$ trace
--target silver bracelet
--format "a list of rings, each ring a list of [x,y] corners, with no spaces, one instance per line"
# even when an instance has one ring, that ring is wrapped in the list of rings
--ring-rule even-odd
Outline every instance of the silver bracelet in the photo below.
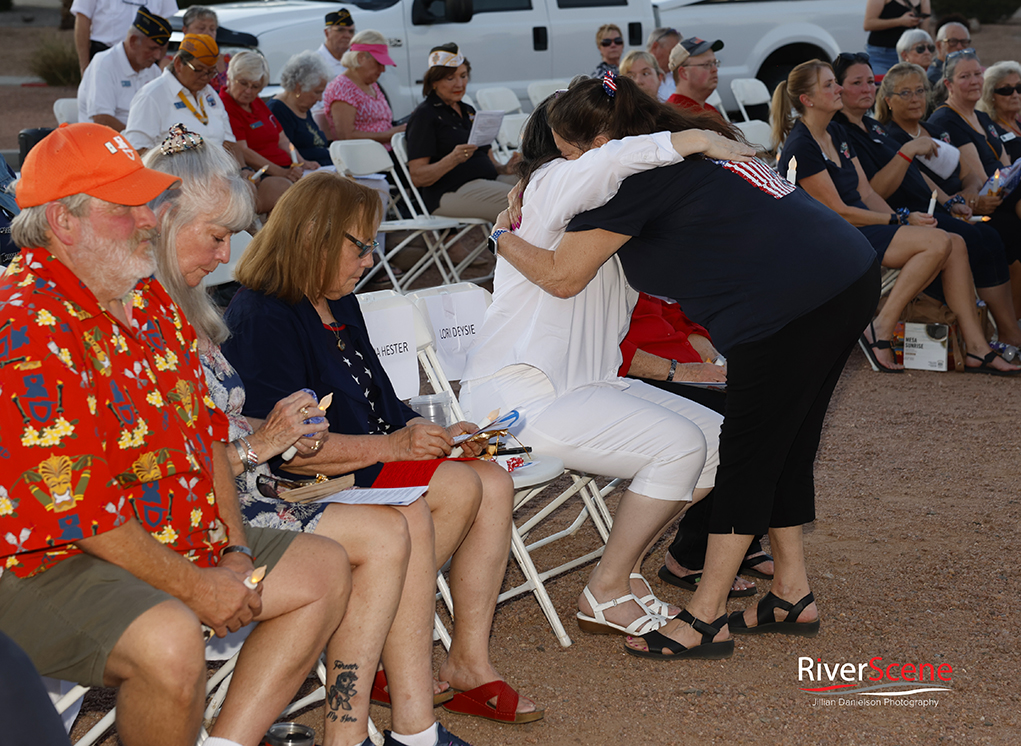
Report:
[[[668,375],[666,381],[670,382],[674,381],[675,374],[678,364],[677,360],[671,358],[670,363],[670,367]]]
[[[257,454],[252,448],[246,437],[242,436],[235,442],[235,446],[238,452],[241,463],[246,472],[254,472],[259,463]]]

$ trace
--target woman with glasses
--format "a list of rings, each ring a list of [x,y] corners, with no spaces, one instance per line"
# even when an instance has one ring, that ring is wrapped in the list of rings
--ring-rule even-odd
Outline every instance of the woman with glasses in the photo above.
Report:
[[[214,266],[229,259],[229,235],[251,222],[251,197],[226,154],[207,147],[197,135],[178,129],[145,158],[149,167],[180,177],[182,188],[163,193],[152,206],[160,217],[160,240],[157,244],[158,277],[198,332],[201,359],[212,400],[228,417],[231,441],[227,457],[237,489],[245,525],[313,533],[341,542],[351,563],[352,597],[338,634],[329,642],[328,659],[344,663],[344,673],[330,671],[330,683],[337,690],[327,704],[337,716],[326,720],[326,743],[369,744],[367,729],[370,699],[390,701],[384,685],[393,692],[393,727],[397,734],[414,734],[431,728],[434,699],[430,651],[416,641],[415,625],[430,626],[434,600],[433,574],[407,569],[413,540],[431,539],[430,513],[423,498],[402,509],[385,506],[286,502],[275,495],[270,467],[290,444],[295,447],[294,463],[302,463],[319,453],[328,437],[327,425],[308,422],[310,416],[323,414],[312,395],[300,390],[275,403],[265,419],[249,419],[242,415],[246,400],[243,382],[218,347],[230,334],[220,314],[201,287],[201,278]],[[451,746],[465,743],[439,728],[434,742]],[[375,674],[382,655],[387,673]],[[376,674],[377,688],[369,683]]]
[[[964,241],[978,294],[987,305],[1000,330],[1000,341],[1015,346],[1021,345],[1021,331],[1014,311],[1007,257],[999,234],[988,225],[973,225],[966,221],[972,214],[962,197],[950,195],[926,178],[916,163],[916,159],[936,154],[941,144],[925,135],[901,144],[892,138],[881,123],[867,114],[876,103],[876,87],[870,66],[864,62],[849,62],[837,57],[833,65],[837,80],[842,87],[843,108],[833,118],[844,127],[872,189],[893,207],[926,213],[934,189],[938,198],[933,214],[938,228],[952,235],[955,242]],[[889,89],[888,98],[904,98],[918,106],[924,105],[926,90],[923,68],[907,63],[901,63],[891,68],[884,80],[891,78],[899,84]],[[929,287],[926,291],[943,301],[940,287]],[[916,87],[903,85],[904,77],[910,77]]]
[[[872,59],[875,73],[881,75],[898,62],[899,47],[898,42],[905,31],[919,28],[931,14],[930,0],[867,0],[863,26],[865,31],[870,32],[866,44],[866,50]]]
[[[589,77],[602,78],[607,72],[618,73],[620,61],[624,50],[624,40],[620,28],[614,24],[604,24],[596,31],[596,45],[602,60]]]
[[[327,86],[322,97],[327,117],[333,130],[333,140],[369,139],[382,143],[389,151],[391,136],[406,129],[404,124],[394,126],[391,108],[377,81],[387,66],[396,66],[388,51],[387,40],[380,32],[373,30],[363,30],[354,35],[350,47],[339,60],[347,70],[332,80]]]
[[[894,209],[871,187],[845,129],[832,118],[843,108],[842,89],[830,64],[816,60],[799,64],[774,92],[772,111],[781,113],[774,122],[774,140],[782,145],[781,171],[785,173],[793,156],[797,159],[797,184],[859,229],[870,242],[883,266],[902,270],[882,309],[862,335],[872,360],[881,372],[900,372],[903,368],[895,363],[890,341],[906,304],[941,274],[946,303],[957,314],[968,348],[967,368],[985,372],[1018,373],[1021,369],[1008,364],[990,349],[982,333],[974,304],[975,290],[964,241],[937,228],[934,216],[904,208]],[[868,54],[841,54],[837,60],[847,65],[868,63]]]
[[[508,558],[513,487],[508,473],[491,462],[447,460],[457,435],[477,429],[464,421],[445,428],[423,419],[398,399],[369,338],[354,289],[364,271],[373,265],[374,240],[383,211],[378,192],[332,173],[310,173],[289,189],[263,228],[247,248],[234,273],[242,285],[224,315],[232,335],[223,345],[223,352],[245,384],[245,416],[265,418],[280,399],[301,388],[314,389],[320,401],[331,392],[334,399],[325,414],[331,435],[314,454],[286,463],[274,459],[273,470],[285,477],[352,474],[358,487],[400,487],[428,485],[425,520],[415,522],[408,516],[412,547],[407,580],[424,603],[406,611],[403,601],[397,617],[407,631],[400,640],[387,640],[411,654],[421,676],[430,674],[435,574],[451,556],[450,583],[457,617],[450,654],[440,667],[439,678],[459,692],[445,704],[448,709],[514,724],[539,720],[543,712],[505,683],[489,661],[489,634]],[[411,665],[397,654],[388,665]]]
[[[899,61],[916,64],[926,71],[931,64],[936,48],[931,36],[924,30],[916,28],[904,32],[898,41],[896,47]]]
[[[266,175],[285,178],[293,182],[298,180],[306,170],[314,170],[320,166],[317,162],[303,159],[285,135],[282,126],[259,96],[269,79],[269,68],[261,53],[254,51],[242,51],[233,56],[227,70],[228,84],[220,92],[220,97],[229,116],[234,137],[248,167],[256,171],[266,168]]]
[[[1012,162],[1021,158],[1021,65],[1013,61],[1005,61],[994,64],[985,70],[982,97],[977,105],[978,109],[988,114],[993,121],[1005,149]]]

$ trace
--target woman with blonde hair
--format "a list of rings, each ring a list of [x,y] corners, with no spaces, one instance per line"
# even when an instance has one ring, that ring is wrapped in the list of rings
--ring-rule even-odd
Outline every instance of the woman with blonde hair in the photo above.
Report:
[[[1014,61],[1001,61],[985,69],[982,95],[976,107],[989,115],[1012,162],[1021,157],[1021,64]]]
[[[333,139],[370,139],[382,143],[389,151],[392,135],[405,130],[405,125],[394,125],[392,111],[377,81],[387,66],[396,66],[388,51],[387,40],[380,32],[373,30],[363,30],[355,35],[348,50],[341,58],[341,64],[348,69],[328,84],[323,94],[323,103],[333,131]]]
[[[964,241],[937,228],[933,216],[906,208],[895,210],[872,188],[842,126],[831,120],[843,108],[842,91],[831,64],[815,60],[798,65],[775,90],[772,104],[774,138],[782,145],[781,170],[797,157],[797,184],[860,230],[870,242],[883,266],[902,270],[884,306],[862,335],[872,360],[881,372],[899,372],[903,368],[895,363],[890,339],[906,305],[940,274],[947,305],[957,314],[968,350],[966,364],[967,369],[1004,376],[1019,373],[1021,369],[1008,364],[989,347],[977,318],[974,284]],[[847,63],[868,63],[868,55],[843,53],[838,57]]]
[[[402,600],[395,623],[408,633],[388,638],[383,665],[414,665],[418,681],[430,674],[436,571],[451,559],[450,584],[457,614],[450,654],[441,665],[439,677],[458,692],[445,706],[450,710],[512,723],[540,720],[543,712],[505,683],[489,661],[490,628],[508,557],[513,487],[507,472],[490,462],[446,460],[457,435],[477,429],[464,421],[445,428],[422,419],[398,399],[369,339],[354,289],[363,272],[369,267],[382,208],[376,191],[329,172],[308,175],[287,191],[277,210],[246,250],[234,273],[242,285],[224,316],[233,334],[222,350],[245,384],[245,416],[264,418],[280,398],[297,389],[310,388],[321,398],[333,392],[333,401],[325,415],[332,435],[312,456],[285,464],[274,460],[274,469],[283,476],[354,475],[357,487],[429,486],[426,497],[402,510],[411,530],[411,552]],[[408,511],[426,511],[423,521]],[[390,699],[407,694],[395,688]],[[387,649],[396,651],[389,663]]]
[[[663,82],[664,74],[660,68],[656,59],[652,54],[643,50],[631,50],[625,55],[620,64],[620,75],[627,77],[634,81],[639,88],[657,100],[660,86]]]
[[[612,24],[604,24],[598,28],[595,37],[597,48],[601,57],[601,61],[589,77],[600,78],[608,72],[618,74],[618,68],[624,48],[625,41],[618,25]]]

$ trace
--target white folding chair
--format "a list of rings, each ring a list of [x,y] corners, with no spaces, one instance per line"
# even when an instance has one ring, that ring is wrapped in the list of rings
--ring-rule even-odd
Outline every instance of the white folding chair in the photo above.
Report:
[[[502,111],[506,114],[520,113],[522,109],[520,101],[512,89],[505,87],[489,87],[476,90],[476,98],[482,110],[491,111]]]
[[[431,265],[436,266],[443,281],[448,282],[455,274],[455,269],[445,250],[447,236],[461,227],[462,223],[456,219],[415,214],[410,197],[396,173],[392,160],[382,144],[366,139],[333,141],[330,146],[330,153],[339,172],[364,177],[384,173],[397,188],[403,202],[412,212],[413,218],[407,219],[385,220],[378,229],[383,233],[407,232],[406,236],[396,245],[378,253],[379,262],[363,276],[356,287],[357,292],[381,270],[385,272],[398,292],[405,292],[416,279]],[[389,262],[420,235],[426,244],[426,253],[407,271],[398,279]]]
[[[568,89],[569,79],[552,79],[550,80],[534,81],[528,85],[527,92],[533,108],[537,106],[549,96],[558,90]]]
[[[768,89],[764,83],[756,78],[740,78],[731,80],[730,87],[745,122],[752,120],[745,107],[764,104],[768,106],[771,102],[771,97]]]
[[[717,109],[725,121],[730,121],[729,117],[724,107],[723,102],[718,90],[714,90],[706,99],[706,103]]]
[[[527,508],[535,511],[520,524],[512,524],[512,553],[525,579],[523,583],[500,594],[498,600],[503,601],[529,592],[533,593],[562,646],[571,646],[571,640],[544,586],[545,581],[597,559],[601,556],[613,522],[603,497],[619,483],[616,479],[601,491],[591,476],[564,470],[562,460],[548,455],[533,454],[534,465],[512,473],[515,489],[514,512],[523,512]],[[446,319],[433,317],[430,306],[435,310],[438,304],[429,300],[464,293],[482,293],[487,307],[492,300],[488,291],[469,282],[421,290],[408,295],[408,299],[414,302],[420,317],[416,322],[418,360],[434,393],[453,392],[448,374],[444,369],[436,348],[437,329],[443,328]],[[540,548],[578,533],[587,519],[591,519],[601,541],[596,549],[540,573],[531,554]],[[577,515],[567,527],[528,543],[530,534],[551,515],[575,495],[580,497],[583,504]],[[539,496],[547,492],[547,486],[563,473],[572,479],[572,486],[540,505]],[[463,412],[454,397],[455,414],[463,419]],[[457,318],[457,325],[462,327],[471,322],[466,318]],[[482,318],[474,319],[476,328],[481,328]],[[454,355],[449,349],[447,356]]]
[[[396,133],[391,140],[393,152],[409,187],[410,197],[406,202],[413,215],[417,217],[431,216],[420,193],[411,180],[405,133]],[[492,224],[485,219],[470,217],[459,217],[455,218],[438,218],[445,220],[456,220],[460,227],[443,238],[444,254],[452,246],[474,228],[479,225],[487,236],[492,232]],[[471,264],[482,252],[487,250],[485,239],[467,253],[466,257],[453,267],[453,281],[460,282],[463,274]],[[492,273],[485,276],[470,278],[472,282],[481,282],[492,278]],[[450,282],[444,277],[444,283]]]
[[[208,275],[203,279],[202,284],[206,287],[211,287],[225,283],[234,281],[234,270],[245,250],[254,237],[246,231],[241,231],[232,235],[230,239],[230,260],[225,264],[220,264]]]
[[[773,150],[772,141],[772,133],[770,125],[766,122],[759,120],[750,120],[746,121],[733,123],[742,133],[748,142],[762,152],[769,152]]]
[[[53,112],[58,124],[71,123],[78,123],[78,111],[77,98],[59,98],[53,104]]]

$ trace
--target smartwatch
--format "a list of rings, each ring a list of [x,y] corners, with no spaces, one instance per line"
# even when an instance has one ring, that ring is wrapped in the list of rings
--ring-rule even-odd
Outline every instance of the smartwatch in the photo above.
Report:
[[[509,230],[500,228],[495,230],[487,239],[487,245],[492,254],[496,257],[498,250],[498,241],[499,237],[506,233],[510,232]]]

